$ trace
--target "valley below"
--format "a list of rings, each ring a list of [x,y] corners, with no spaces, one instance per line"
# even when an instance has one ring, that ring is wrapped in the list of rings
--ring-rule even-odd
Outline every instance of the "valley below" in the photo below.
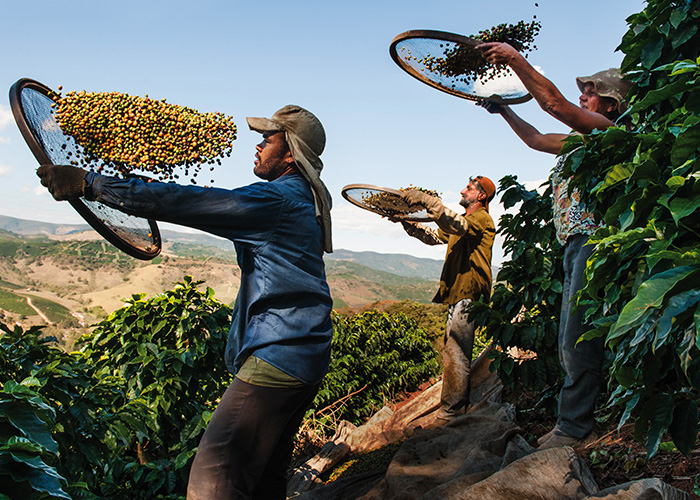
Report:
[[[165,235],[162,253],[150,261],[141,261],[124,254],[86,227],[68,227],[1,217],[0,222],[0,321],[8,325],[17,324],[25,328],[35,325],[42,325],[46,334],[56,336],[61,344],[70,347],[76,338],[109,314],[125,305],[124,300],[139,294],[155,295],[172,288],[187,275],[213,289],[217,300],[229,304],[234,303],[240,282],[240,274],[232,243],[205,235],[181,234],[170,232]],[[418,259],[407,255],[349,251],[340,249],[326,257],[327,278],[336,309],[346,311],[360,310],[373,303],[407,300],[428,304],[436,290],[442,262],[430,259]]]

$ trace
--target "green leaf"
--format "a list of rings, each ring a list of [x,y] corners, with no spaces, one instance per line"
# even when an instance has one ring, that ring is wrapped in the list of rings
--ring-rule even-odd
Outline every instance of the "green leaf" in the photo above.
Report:
[[[637,405],[640,399],[641,395],[638,391],[632,395],[632,397],[627,401],[626,405],[625,410],[622,415],[618,424],[617,429],[619,431],[629,418],[632,412]]]
[[[683,92],[686,90],[686,81],[678,81],[667,85],[659,89],[655,89],[648,92],[641,101],[638,102],[633,105],[633,111],[641,111],[661,102],[669,100],[670,98]]]
[[[626,387],[631,387],[635,383],[636,379],[634,372],[634,369],[630,366],[622,366],[621,368],[615,371],[615,377],[617,381],[621,386]]]
[[[678,350],[678,358],[680,362],[680,366],[684,373],[692,380],[694,375],[688,372],[693,362],[693,341],[695,337],[695,329],[691,327],[685,329],[684,335]]]
[[[697,24],[688,24],[681,30],[675,33],[671,41],[672,48],[676,49],[685,43],[693,37],[697,33],[698,29]]]
[[[684,60],[678,62],[673,65],[670,76],[677,76],[677,75],[689,72],[694,72],[698,70],[698,64],[691,60]]]
[[[670,188],[675,191],[678,188],[684,185],[685,181],[685,177],[681,176],[673,176],[666,181],[666,185]]]
[[[27,404],[23,404],[18,401],[11,402],[3,400],[0,404],[0,414],[5,418],[26,437],[42,446],[52,453],[58,452],[58,445],[51,435],[49,427],[45,421],[38,417],[33,407]]]
[[[695,446],[698,433],[698,409],[695,401],[688,399],[684,399],[678,402],[673,412],[673,420],[669,428],[670,433],[676,446],[684,455],[688,456]]]
[[[18,482],[27,481],[31,484],[32,489],[38,491],[45,492],[55,497],[71,500],[71,497],[62,488],[61,481],[65,482],[64,478],[57,472],[55,468],[48,465],[39,457],[23,457],[12,454],[14,460],[17,464],[21,464],[25,467],[12,467],[10,474],[14,480]]]
[[[684,279],[698,272],[697,266],[681,266],[658,274],[652,277],[640,285],[636,296],[625,305],[618,319],[607,338],[607,343],[626,332],[639,326],[645,313],[652,308],[658,309],[661,305],[664,298],[671,288]]]
[[[665,344],[673,326],[673,319],[680,314],[691,308],[696,306],[700,300],[700,289],[696,289],[684,292],[669,299],[667,307],[664,309],[663,314],[659,320],[654,341],[653,349],[657,350]]]
[[[655,404],[655,408],[650,421],[650,426],[648,430],[647,437],[646,451],[649,457],[653,457],[657,452],[664,433],[668,430],[673,418],[673,401],[671,396],[667,394],[659,394],[654,400]]]
[[[668,207],[674,220],[677,224],[684,218],[697,212],[698,207],[700,207],[700,194],[696,194],[691,198],[679,197],[675,197],[668,203]]]
[[[679,7],[673,10],[670,16],[669,21],[674,29],[678,29],[681,23],[686,19],[687,15],[684,9]]]
[[[663,49],[664,43],[663,38],[659,37],[653,42],[649,43],[642,48],[641,60],[642,66],[650,70],[658,60],[661,55]]]
[[[620,164],[615,166],[607,172],[605,179],[601,186],[596,191],[601,192],[608,188],[626,180],[634,173],[634,166],[630,164]]]
[[[671,152],[671,162],[673,166],[677,166],[681,165],[689,159],[692,154],[697,152],[700,145],[700,124],[696,124],[680,132],[673,144]]]
[[[669,441],[667,442],[662,442],[659,447],[660,450],[664,452],[671,452],[678,451],[677,447],[673,441]]]

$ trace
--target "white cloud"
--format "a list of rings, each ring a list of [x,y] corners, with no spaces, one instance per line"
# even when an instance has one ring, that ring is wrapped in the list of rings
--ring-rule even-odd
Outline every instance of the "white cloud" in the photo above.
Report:
[[[6,136],[0,136],[0,144],[10,144],[11,142],[11,138]]]
[[[531,190],[535,189],[541,194],[543,194],[547,187],[548,179],[538,179],[540,180],[524,181],[522,183],[526,188]]]
[[[0,177],[4,176],[11,175],[14,171],[13,167],[3,164],[0,163]]]
[[[0,130],[4,129],[7,126],[11,123],[13,119],[11,111],[9,107],[5,105],[0,104]]]
[[[33,194],[37,196],[42,196],[50,195],[47,189],[40,185],[24,185],[19,189],[19,193],[24,194],[29,193]]]

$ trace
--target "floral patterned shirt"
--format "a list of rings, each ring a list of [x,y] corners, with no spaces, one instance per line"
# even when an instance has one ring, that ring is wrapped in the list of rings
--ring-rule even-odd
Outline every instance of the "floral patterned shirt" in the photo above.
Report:
[[[580,194],[579,190],[573,190],[569,195],[569,186],[570,178],[563,178],[562,173],[564,163],[568,155],[558,156],[557,162],[553,170],[551,179],[553,192],[553,218],[557,239],[564,246],[567,238],[575,234],[583,234],[588,235],[593,234],[599,226],[595,221],[592,213],[587,211],[585,205],[580,202]]]

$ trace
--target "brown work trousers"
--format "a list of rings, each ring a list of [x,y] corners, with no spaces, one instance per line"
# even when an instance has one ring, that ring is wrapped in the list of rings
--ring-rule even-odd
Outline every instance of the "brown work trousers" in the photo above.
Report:
[[[247,499],[282,500],[286,498],[287,476],[293,449],[293,438],[318,390],[320,384],[298,388],[274,388],[252,385],[235,378],[224,394],[212,417],[200,442],[190,473],[187,494],[187,500],[220,500]]]

